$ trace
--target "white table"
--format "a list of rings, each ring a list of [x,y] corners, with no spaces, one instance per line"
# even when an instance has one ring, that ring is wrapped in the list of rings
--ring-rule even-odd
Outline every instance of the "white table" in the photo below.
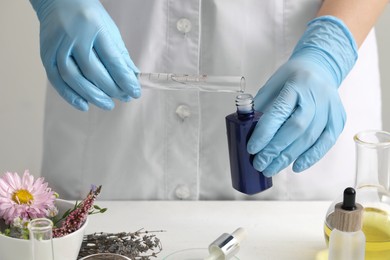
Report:
[[[245,228],[249,234],[242,244],[241,249],[237,256],[242,260],[254,260],[258,259],[273,260],[295,260],[316,259],[317,253],[326,248],[323,232],[323,226],[325,215],[330,203],[326,201],[299,202],[285,201],[97,201],[97,205],[108,208],[107,213],[90,216],[86,234],[103,231],[108,232],[136,231],[141,228],[148,230],[166,230],[166,232],[155,234],[162,240],[163,250],[159,255],[158,260],[172,252],[188,248],[205,248],[222,233],[229,233],[240,227]]]

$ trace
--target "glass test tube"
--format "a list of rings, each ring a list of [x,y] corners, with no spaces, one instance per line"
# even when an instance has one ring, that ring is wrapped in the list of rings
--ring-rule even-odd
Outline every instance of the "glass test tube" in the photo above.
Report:
[[[176,74],[168,73],[139,73],[138,78],[142,87],[163,90],[196,90],[208,92],[218,92],[239,93],[243,93],[245,90],[245,78],[242,76],[221,76],[199,75]]]
[[[30,221],[28,225],[29,234],[30,240],[32,247],[32,252],[33,260],[53,260],[54,258],[53,246],[52,237],[52,231],[53,223],[51,220],[44,218],[38,218]]]

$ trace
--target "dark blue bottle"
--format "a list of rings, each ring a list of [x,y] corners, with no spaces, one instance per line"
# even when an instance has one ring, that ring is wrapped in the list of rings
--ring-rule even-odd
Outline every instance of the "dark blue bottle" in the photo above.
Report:
[[[228,143],[230,162],[232,184],[233,188],[243,193],[250,195],[258,193],[272,187],[272,178],[266,177],[252,166],[253,156],[247,152],[247,143],[252,132],[261,115],[261,112],[254,111],[253,104],[253,97],[249,94],[241,94],[236,97],[237,112],[226,116],[226,123]]]

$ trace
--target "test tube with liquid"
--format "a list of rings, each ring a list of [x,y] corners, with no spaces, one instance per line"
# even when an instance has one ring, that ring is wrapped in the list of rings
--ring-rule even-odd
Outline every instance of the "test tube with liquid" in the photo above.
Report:
[[[169,73],[139,73],[138,78],[142,87],[147,89],[168,90],[197,90],[207,92],[215,92],[238,93],[243,93],[245,90],[245,78],[241,76],[222,76],[200,75],[177,74]]]

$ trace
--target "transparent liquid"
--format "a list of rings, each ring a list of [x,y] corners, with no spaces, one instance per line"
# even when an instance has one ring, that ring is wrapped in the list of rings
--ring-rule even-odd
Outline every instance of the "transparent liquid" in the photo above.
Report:
[[[365,259],[370,260],[386,259],[390,259],[390,216],[387,212],[383,211],[373,208],[365,208],[363,215],[363,231],[366,237],[366,246]],[[329,237],[331,232],[331,228],[326,224],[324,226],[324,233],[327,244],[329,241]],[[327,223],[330,223],[333,213],[328,216]]]

